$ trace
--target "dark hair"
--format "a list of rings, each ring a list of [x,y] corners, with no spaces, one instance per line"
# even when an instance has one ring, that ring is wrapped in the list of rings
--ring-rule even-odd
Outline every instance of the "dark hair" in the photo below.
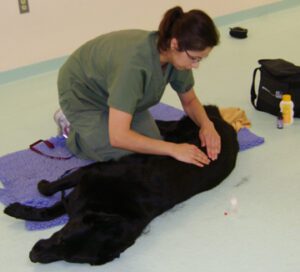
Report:
[[[219,43],[219,33],[212,19],[203,11],[194,9],[187,12],[183,12],[182,8],[178,6],[174,7],[174,8],[167,10],[159,26],[158,35],[158,42],[157,46],[159,51],[164,51],[170,48],[170,42],[172,38],[176,38],[178,42],[178,51],[189,50],[201,51],[209,47],[213,47]]]

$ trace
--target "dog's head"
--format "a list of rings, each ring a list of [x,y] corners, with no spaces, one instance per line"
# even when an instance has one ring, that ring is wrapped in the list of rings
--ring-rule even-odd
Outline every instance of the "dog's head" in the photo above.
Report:
[[[72,219],[59,231],[54,234],[48,239],[38,241],[30,252],[30,258],[32,262],[48,263],[60,260],[65,260],[69,262],[87,263],[94,264],[103,264],[116,258],[128,247],[132,245],[137,237],[127,221],[122,217],[118,215],[95,212],[87,212],[82,216]]]

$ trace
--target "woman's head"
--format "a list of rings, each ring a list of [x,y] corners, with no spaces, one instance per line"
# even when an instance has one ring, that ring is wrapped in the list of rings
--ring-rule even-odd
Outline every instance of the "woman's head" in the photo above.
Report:
[[[159,26],[158,37],[158,47],[159,51],[165,51],[171,48],[171,41],[174,37],[176,39],[178,48],[176,49],[179,51],[191,50],[192,51],[202,51],[209,47],[212,48],[219,43],[219,34],[217,29],[214,23],[210,17],[204,12],[200,10],[191,10],[187,12],[183,12],[182,8],[178,6],[168,10],[165,14]]]

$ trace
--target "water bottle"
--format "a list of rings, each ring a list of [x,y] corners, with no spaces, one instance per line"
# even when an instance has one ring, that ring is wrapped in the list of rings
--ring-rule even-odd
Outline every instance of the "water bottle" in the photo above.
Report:
[[[283,120],[283,124],[285,125],[289,125],[293,123],[294,112],[293,107],[294,109],[294,104],[292,100],[291,99],[291,95],[287,94],[284,94],[282,97],[282,99],[279,105],[280,107],[280,111],[282,114]]]

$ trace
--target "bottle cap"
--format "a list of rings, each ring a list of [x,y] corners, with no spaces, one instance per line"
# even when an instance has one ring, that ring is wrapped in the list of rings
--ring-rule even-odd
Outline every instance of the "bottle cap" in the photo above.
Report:
[[[282,96],[282,100],[285,101],[291,101],[291,95],[287,94],[285,94]]]

